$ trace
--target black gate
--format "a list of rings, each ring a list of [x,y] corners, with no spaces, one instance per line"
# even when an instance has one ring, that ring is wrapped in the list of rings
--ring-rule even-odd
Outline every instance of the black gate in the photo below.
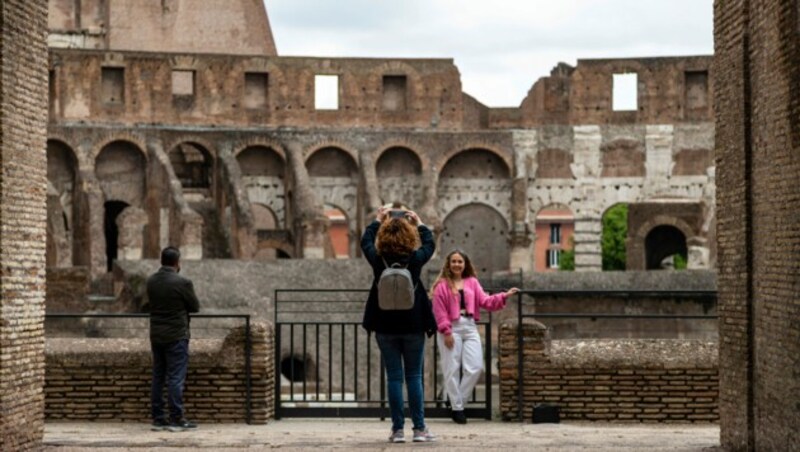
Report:
[[[313,290],[275,290],[275,417],[379,417],[383,419],[390,417],[384,369],[377,343],[360,325],[368,290]],[[468,417],[490,419],[492,411],[492,339],[491,316],[487,314],[486,319],[478,324],[479,331],[484,340],[485,371],[482,378],[465,407],[465,411]],[[427,342],[423,373],[425,392],[425,417],[449,417],[446,406],[436,341],[433,336]]]

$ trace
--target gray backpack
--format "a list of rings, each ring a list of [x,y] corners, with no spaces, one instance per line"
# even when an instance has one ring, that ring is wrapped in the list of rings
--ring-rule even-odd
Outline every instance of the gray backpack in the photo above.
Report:
[[[404,266],[398,263],[393,264],[389,266],[384,259],[383,262],[386,267],[382,272],[378,282],[378,300],[380,309],[385,310],[409,310],[413,308],[415,299],[414,295],[415,289],[410,271]]]

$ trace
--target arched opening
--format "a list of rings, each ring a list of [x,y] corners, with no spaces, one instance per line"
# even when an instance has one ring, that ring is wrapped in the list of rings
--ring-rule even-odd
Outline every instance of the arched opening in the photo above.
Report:
[[[277,258],[276,249],[274,246],[275,234],[277,227],[277,220],[273,211],[268,207],[259,203],[252,203],[251,208],[254,221],[254,225],[260,244],[254,256],[254,260],[273,260]]]
[[[77,160],[72,149],[60,141],[47,140],[47,179],[48,183],[47,200],[47,236],[46,257],[47,267],[67,267],[73,265],[75,260],[76,244],[75,235],[76,207],[76,178]]]
[[[485,277],[490,277],[493,271],[508,270],[510,257],[508,234],[508,227],[505,220],[494,208],[481,204],[469,204],[456,209],[448,215],[444,221],[440,244],[441,255],[445,255],[456,248],[464,250],[471,258],[476,271]]]
[[[338,259],[346,259],[350,257],[350,253],[349,222],[346,213],[342,210],[332,205],[326,204],[324,208],[325,214],[329,221],[329,227],[328,232],[331,245],[331,257]]]
[[[392,147],[383,152],[376,163],[376,172],[379,179],[420,175],[422,171],[422,165],[420,159],[414,152],[407,148],[401,147]]]
[[[602,257],[602,269],[605,271],[613,271],[617,270],[624,271],[626,268],[627,254],[626,244],[628,225],[628,204],[620,203],[614,205],[605,211],[602,217],[601,249]]]
[[[348,153],[341,149],[333,147],[327,147],[319,150],[313,153],[306,162],[306,166],[310,177],[353,178],[358,177],[358,167],[354,159]]]
[[[285,171],[285,164],[283,159],[278,152],[269,147],[260,146],[251,146],[246,148],[237,154],[236,158],[243,176],[265,176],[283,179]]]
[[[668,225],[661,225],[652,229],[647,235],[645,239],[646,270],[669,269],[680,269],[685,268],[685,264],[688,256],[688,252],[685,235],[678,228]]]
[[[534,249],[536,254],[534,260],[536,272],[545,272],[563,270],[574,270],[574,245],[573,241],[574,227],[574,217],[572,212],[567,206],[559,205],[551,205],[541,209],[536,217],[535,230],[535,242]]]
[[[142,206],[145,192],[145,160],[144,155],[138,147],[131,143],[123,141],[116,141],[105,146],[96,158],[95,171],[106,200],[116,200],[123,201],[132,206]]]
[[[212,186],[213,164],[213,159],[209,151],[202,146],[195,143],[182,143],[173,148],[169,154],[169,159],[176,176],[180,182],[183,188],[197,188],[204,189]]]
[[[461,152],[449,159],[441,171],[440,179],[508,179],[510,176],[510,170],[505,162],[496,153],[483,149],[470,149]]]
[[[120,201],[107,201],[104,205],[104,230],[106,245],[107,271],[112,271],[113,262],[117,259],[119,250],[119,229],[116,221],[119,216],[130,204]]]
[[[281,360],[280,367],[281,375],[291,382],[300,382],[305,380],[307,372],[305,360],[295,355],[290,355],[292,356],[285,357]]]

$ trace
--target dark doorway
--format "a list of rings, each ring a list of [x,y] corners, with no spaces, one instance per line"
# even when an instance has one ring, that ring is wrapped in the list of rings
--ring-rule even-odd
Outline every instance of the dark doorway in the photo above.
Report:
[[[281,362],[281,374],[292,382],[304,381],[306,377],[306,366],[304,360],[294,355],[285,358]]]
[[[680,230],[673,226],[662,225],[656,227],[649,232],[645,240],[645,253],[647,270],[651,270],[662,269],[662,262],[667,258],[679,254],[685,261],[687,257],[687,248],[685,235]]]
[[[129,204],[121,201],[107,201],[104,205],[104,230],[106,241],[107,271],[110,272],[114,261],[118,256],[118,248],[119,230],[116,223],[117,218],[125,208],[129,207]]]

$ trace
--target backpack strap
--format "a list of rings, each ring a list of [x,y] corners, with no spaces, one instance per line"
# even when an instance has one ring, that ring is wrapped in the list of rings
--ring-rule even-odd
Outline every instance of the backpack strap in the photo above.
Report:
[[[385,268],[396,268],[394,267],[390,267],[387,263],[385,259],[386,258],[381,257],[382,262],[383,261]],[[414,283],[414,290],[416,291],[417,288],[419,284],[419,282],[418,281],[415,285]],[[401,267],[407,269],[409,264],[408,263],[404,266]],[[397,265],[400,263],[394,263],[396,264],[391,264],[393,265]],[[412,282],[413,280],[413,274],[412,276]]]

